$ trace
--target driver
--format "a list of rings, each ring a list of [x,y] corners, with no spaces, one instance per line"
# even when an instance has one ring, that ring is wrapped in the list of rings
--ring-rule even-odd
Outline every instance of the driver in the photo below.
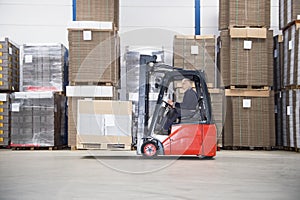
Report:
[[[165,128],[166,130],[170,128],[173,122],[178,118],[186,118],[191,117],[193,116],[196,109],[196,107],[198,104],[198,97],[197,93],[193,90],[191,80],[186,78],[185,77],[182,81],[182,85],[184,92],[183,100],[181,103],[175,102],[175,103],[171,100],[169,99],[167,103],[174,107],[172,108],[176,108],[177,112],[169,119],[167,121],[165,125]]]

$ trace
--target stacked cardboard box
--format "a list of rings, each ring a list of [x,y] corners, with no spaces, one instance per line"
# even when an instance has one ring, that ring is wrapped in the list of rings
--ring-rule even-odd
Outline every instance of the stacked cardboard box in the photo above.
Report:
[[[222,77],[221,86],[228,88],[225,92],[226,99],[225,124],[223,135],[224,146],[229,147],[235,146],[238,147],[271,147],[275,145],[275,133],[273,128],[274,124],[274,95],[269,91],[273,84],[274,79],[273,74],[273,31],[269,30],[270,24],[270,0],[257,1],[237,0],[220,0],[219,30],[221,30],[218,47],[220,48],[219,59],[219,63]],[[264,122],[257,120],[263,116]]]
[[[61,44],[24,44],[21,48],[22,65],[21,72],[21,91],[65,91],[65,86],[67,85],[68,81],[64,75],[68,70],[68,52],[66,48]]]
[[[284,29],[289,23],[291,23],[296,20],[300,20],[300,4],[298,0],[280,0],[279,3],[279,23],[280,29]]]
[[[270,0],[248,1],[250,0],[219,0],[219,30],[224,30],[232,26],[243,26],[266,27],[270,27]]]
[[[228,30],[221,31],[220,37],[221,47],[220,51],[221,61],[221,72],[223,80],[223,86],[228,86],[232,85],[239,86],[273,86],[273,31],[268,31],[264,28],[232,28]]]
[[[282,140],[281,145],[289,149],[294,149],[299,150],[300,146],[299,142],[299,100],[300,78],[300,29],[300,6],[299,1],[295,0],[280,0],[279,19],[280,23],[280,27],[283,32],[283,38],[282,47],[283,49],[280,56],[282,60],[281,63],[281,85],[276,87],[280,87],[278,102],[281,103],[281,111],[280,115],[277,115],[277,121],[281,121],[281,132],[278,133],[281,140]]]
[[[131,149],[131,134],[132,106],[131,102],[127,101],[89,100],[79,100],[78,103],[77,130],[78,130],[77,139],[77,149],[84,149],[88,148],[107,149],[114,146],[119,146],[119,148],[127,149]]]
[[[19,47],[7,38],[3,38],[5,39],[0,39],[0,90],[3,91],[18,91],[19,89],[19,69],[20,71],[19,64]]]
[[[11,97],[11,146],[14,147],[49,147],[65,145],[67,137],[64,130],[65,118],[65,96],[49,91],[51,92],[17,92],[12,94]]]
[[[119,25],[119,0],[76,0],[76,21],[106,21],[113,22],[118,29]]]
[[[120,75],[119,50],[119,38],[117,34],[113,31],[104,31],[100,29],[87,30],[83,29],[69,29],[69,37],[70,59],[70,65],[69,78],[72,84],[80,83],[81,82],[110,83],[117,86],[119,79]],[[90,37],[85,37],[86,34],[90,34]]]
[[[11,115],[10,108],[10,95],[7,93],[0,93],[0,146],[9,147],[10,145],[10,127],[11,125],[10,120],[11,120],[10,113]]]
[[[299,26],[300,28],[300,23],[295,23],[284,30],[283,35],[283,56],[284,60],[283,61],[283,87],[285,88],[290,86],[299,85],[300,85],[300,68],[299,64],[300,54],[300,33]]]
[[[274,122],[274,117],[273,113],[274,105],[274,99],[271,97],[262,97],[240,96],[227,96],[226,99],[227,109],[225,121],[225,125],[224,129],[226,134],[224,138],[224,146],[245,147],[272,147],[275,145]]]
[[[196,70],[204,70],[206,73],[206,81],[209,87],[213,88],[217,86],[218,75],[216,67],[216,51],[215,53],[216,45],[216,36],[202,36],[196,35],[197,36],[178,35],[174,36],[173,53],[173,65],[176,67],[185,69]]]
[[[78,127],[77,126],[77,104],[80,99],[90,98],[94,100],[97,99],[107,99],[112,100],[118,99],[117,88],[119,87],[120,71],[120,41],[118,33],[119,23],[119,0],[87,0],[76,0],[76,10],[73,16],[76,16],[74,20],[68,29],[68,34],[70,57],[69,77],[70,85],[69,95],[67,91],[68,101],[68,134],[68,144],[72,149],[76,148],[77,142]],[[108,86],[112,86],[114,88],[110,88],[111,94],[107,95],[101,92]],[[94,87],[94,89],[88,88],[91,90],[80,92],[83,87]]]

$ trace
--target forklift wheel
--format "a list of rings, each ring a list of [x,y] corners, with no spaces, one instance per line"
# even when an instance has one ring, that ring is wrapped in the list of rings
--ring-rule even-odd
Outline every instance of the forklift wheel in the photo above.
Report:
[[[157,152],[158,148],[153,142],[148,141],[144,143],[141,147],[141,151],[143,155],[143,156],[148,157],[148,158],[157,156],[158,150]]]

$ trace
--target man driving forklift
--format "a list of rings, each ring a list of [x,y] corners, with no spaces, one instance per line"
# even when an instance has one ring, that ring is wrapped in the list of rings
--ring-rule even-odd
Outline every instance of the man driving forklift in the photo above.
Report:
[[[198,104],[198,100],[199,98],[197,94],[193,89],[192,87],[192,83],[190,79],[184,78],[182,81],[182,87],[184,91],[183,101],[181,103],[175,102],[175,103],[170,99],[169,98],[168,102],[175,110],[172,111],[169,115],[169,117],[164,127],[165,130],[167,130],[171,127],[172,123],[178,119],[180,123],[182,118],[187,118],[191,117],[195,114],[196,108]]]

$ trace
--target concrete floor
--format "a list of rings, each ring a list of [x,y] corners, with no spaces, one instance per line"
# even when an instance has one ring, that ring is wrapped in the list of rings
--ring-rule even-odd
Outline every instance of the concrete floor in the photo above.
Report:
[[[200,199],[249,199],[277,200],[300,199],[300,153],[277,151],[224,151],[218,152],[217,157],[211,161],[194,157],[165,157],[153,160],[147,160],[135,155],[135,152],[117,151],[22,151],[0,150],[0,199],[6,200],[15,199],[27,200],[42,199],[64,200],[69,199],[79,200],[84,199],[90,200],[95,199],[145,199],[175,199],[185,200]]]

